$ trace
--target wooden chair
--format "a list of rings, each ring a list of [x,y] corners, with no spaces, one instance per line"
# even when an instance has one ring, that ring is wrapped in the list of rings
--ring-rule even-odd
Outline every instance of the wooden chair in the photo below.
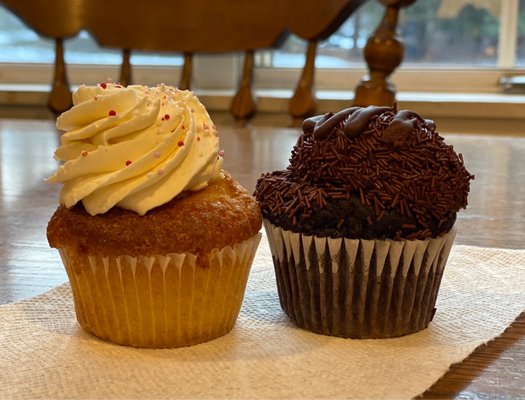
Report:
[[[244,65],[236,93],[232,99],[231,112],[236,120],[247,121],[256,111],[256,102],[252,88],[255,50],[278,47],[290,31],[308,42],[305,65],[289,105],[289,112],[294,120],[301,120],[316,113],[316,99],[314,91],[314,78],[317,43],[327,38],[360,6],[367,0],[180,0],[176,1],[164,0],[135,1],[119,0],[0,0],[9,9],[40,35],[55,40],[56,47],[54,76],[48,106],[58,114],[71,106],[71,96],[64,59],[63,42],[84,29],[91,33],[100,46],[122,49],[123,58],[119,81],[124,84],[132,83],[131,52],[135,50],[182,53],[185,58],[178,87],[185,89],[190,88],[193,73],[192,62],[194,53],[244,52]],[[360,105],[375,104],[392,104],[396,93],[387,78],[401,62],[403,50],[401,44],[395,37],[398,9],[416,0],[380,0],[386,7],[385,18],[365,48],[365,57],[370,67],[370,77],[364,78],[357,88],[355,102]]]

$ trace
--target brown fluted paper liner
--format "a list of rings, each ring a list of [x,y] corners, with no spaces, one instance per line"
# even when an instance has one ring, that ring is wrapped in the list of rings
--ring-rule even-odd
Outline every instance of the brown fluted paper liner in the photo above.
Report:
[[[126,255],[107,257],[96,255],[85,256],[65,248],[59,250],[71,284],[77,320],[84,329],[101,338],[120,344],[153,348],[186,346],[207,341],[226,334],[233,328],[240,310],[251,265],[261,237],[261,233],[232,247],[228,246],[220,250],[214,249],[209,255],[209,265],[202,266],[196,263],[197,256],[189,253],[131,257]]]
[[[433,316],[438,292],[445,265],[455,236],[454,230],[437,238],[422,240],[374,240],[316,237],[284,230],[265,220],[264,225],[267,233],[275,270],[278,292],[281,306],[285,312],[299,327],[322,334],[350,338],[384,338],[401,336],[416,332],[427,327]]]

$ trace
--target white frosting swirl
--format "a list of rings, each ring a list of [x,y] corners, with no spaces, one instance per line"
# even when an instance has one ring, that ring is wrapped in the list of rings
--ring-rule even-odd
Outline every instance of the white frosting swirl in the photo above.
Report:
[[[47,181],[64,183],[60,196],[60,202],[69,208],[81,200],[89,214],[94,215],[104,213],[114,206],[132,210],[142,215],[153,208],[166,203],[184,191],[195,191],[206,187],[211,181],[221,178],[222,157],[218,153],[219,147],[218,135],[205,108],[190,91],[184,91],[163,85],[152,88],[136,85],[125,87],[110,83],[94,86],[81,86],[73,95],[73,107],[57,118],[57,128],[66,131],[61,138],[61,146],[55,151],[55,157],[64,162]]]

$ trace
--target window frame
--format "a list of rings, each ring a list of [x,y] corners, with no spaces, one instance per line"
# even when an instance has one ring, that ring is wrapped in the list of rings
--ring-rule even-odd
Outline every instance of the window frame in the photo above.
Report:
[[[461,93],[501,93],[500,81],[503,77],[525,74],[525,68],[430,68],[419,68],[403,64],[392,74],[391,79],[398,91],[414,92]],[[242,54],[214,56],[195,56],[193,90],[236,91],[242,68]],[[47,86],[51,84],[53,75],[53,64],[18,64],[2,63],[0,67],[0,86]],[[368,74],[365,66],[345,69],[316,69],[315,86],[318,91],[352,91],[362,78]],[[278,68],[256,67],[254,73],[254,90],[294,91],[301,73],[301,68]],[[68,81],[73,86],[96,83],[108,79],[119,81],[120,65],[82,65],[74,64],[67,67]],[[182,68],[178,66],[151,66],[135,65],[132,69],[133,81],[141,84],[154,85],[158,83],[177,85]]]

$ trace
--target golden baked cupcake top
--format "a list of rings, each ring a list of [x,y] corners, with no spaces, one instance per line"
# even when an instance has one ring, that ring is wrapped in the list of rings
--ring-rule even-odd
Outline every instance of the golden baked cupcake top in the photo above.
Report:
[[[259,208],[250,194],[230,177],[228,173],[224,172],[224,179],[216,180],[206,188],[188,195],[182,194],[169,202],[156,208],[141,216],[132,211],[114,207],[104,214],[89,216],[80,203],[69,209],[62,205],[56,211],[48,224],[47,235],[51,247],[73,247],[80,253],[93,253],[107,256],[123,254],[134,256],[144,255],[178,253],[207,254],[212,250],[242,242],[250,238],[260,230],[262,218]]]

